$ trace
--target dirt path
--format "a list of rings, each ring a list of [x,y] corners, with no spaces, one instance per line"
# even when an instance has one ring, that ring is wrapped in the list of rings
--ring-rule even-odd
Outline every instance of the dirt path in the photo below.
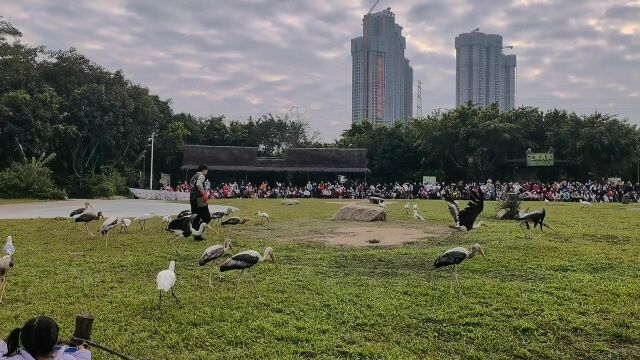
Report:
[[[424,230],[407,227],[402,228],[398,227],[358,226],[347,226],[341,227],[325,234],[311,236],[302,238],[303,240],[318,241],[325,242],[332,245],[363,246],[390,246],[443,237],[452,230],[442,225],[429,225]]]

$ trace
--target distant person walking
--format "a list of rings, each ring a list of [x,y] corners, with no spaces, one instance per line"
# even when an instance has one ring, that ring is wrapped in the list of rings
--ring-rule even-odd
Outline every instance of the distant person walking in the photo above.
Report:
[[[193,175],[190,181],[191,190],[190,193],[190,198],[191,212],[198,215],[194,221],[193,228],[199,228],[201,222],[209,223],[211,221],[211,217],[208,206],[208,193],[205,188],[205,182],[208,171],[208,167],[205,165],[200,165],[197,169],[197,173]],[[193,237],[195,240],[200,241],[205,239],[201,235]]]

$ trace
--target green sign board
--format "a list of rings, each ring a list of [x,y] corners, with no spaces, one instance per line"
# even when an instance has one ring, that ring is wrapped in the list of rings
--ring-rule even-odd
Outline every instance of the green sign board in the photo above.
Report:
[[[554,153],[539,153],[527,152],[526,157],[527,166],[535,167],[536,166],[554,166]]]

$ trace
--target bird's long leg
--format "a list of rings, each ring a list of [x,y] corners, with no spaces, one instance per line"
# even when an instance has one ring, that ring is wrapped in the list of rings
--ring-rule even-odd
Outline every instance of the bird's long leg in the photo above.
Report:
[[[175,299],[178,304],[180,301],[177,297],[174,292],[174,291],[173,287],[171,290],[171,294]]]
[[[254,291],[255,289],[256,293],[260,299],[262,299],[257,287],[257,286],[253,278],[252,279],[252,275],[249,269],[248,273],[249,271],[249,276],[254,286]]]
[[[90,230],[88,227],[88,222],[85,222],[85,225],[86,229],[88,232],[92,237],[95,236]]]
[[[162,301],[162,290],[159,290],[159,296],[158,305],[159,307]]]
[[[462,295],[461,292],[460,284],[459,284],[457,272],[457,265],[454,265],[454,268],[455,280],[458,292],[458,296],[460,297]]]
[[[177,247],[175,246],[174,241],[176,239],[182,235],[177,235],[167,240],[169,241],[169,242],[176,251],[178,255],[182,255],[181,254]]]

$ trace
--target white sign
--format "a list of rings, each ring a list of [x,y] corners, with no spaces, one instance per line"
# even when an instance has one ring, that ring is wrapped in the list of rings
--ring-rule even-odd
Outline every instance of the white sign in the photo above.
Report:
[[[431,184],[435,184],[436,182],[436,176],[423,176],[423,185]]]

